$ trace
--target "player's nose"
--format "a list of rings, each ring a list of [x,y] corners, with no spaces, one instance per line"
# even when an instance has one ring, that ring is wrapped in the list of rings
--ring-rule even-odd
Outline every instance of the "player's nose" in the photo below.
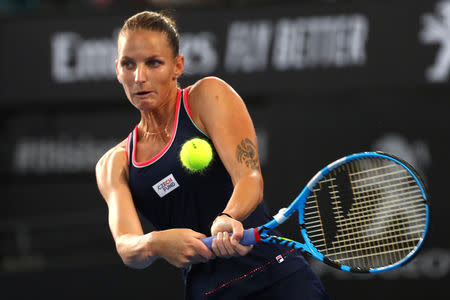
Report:
[[[142,83],[147,81],[147,76],[145,66],[137,66],[137,68],[135,70],[135,82],[138,83]]]

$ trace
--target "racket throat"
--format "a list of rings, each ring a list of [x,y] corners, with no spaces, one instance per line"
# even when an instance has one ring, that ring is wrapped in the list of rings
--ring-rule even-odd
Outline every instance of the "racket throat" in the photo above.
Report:
[[[288,216],[285,216],[285,214],[287,210],[287,208],[281,208],[275,216],[273,216],[273,219],[279,224],[281,224],[285,222],[288,218]]]

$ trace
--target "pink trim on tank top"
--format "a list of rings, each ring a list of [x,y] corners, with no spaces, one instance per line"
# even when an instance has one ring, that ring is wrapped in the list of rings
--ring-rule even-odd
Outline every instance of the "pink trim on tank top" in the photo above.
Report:
[[[183,91],[184,95],[183,100],[185,108],[188,114],[192,121],[192,117],[188,103],[188,95],[189,89],[187,88]]]
[[[129,152],[130,140],[132,132],[130,132],[127,138],[126,147],[126,154],[128,162],[129,164],[129,154],[130,156]]]
[[[171,146],[176,135],[176,131],[179,117],[179,110],[181,101],[182,90],[179,90],[177,96],[175,114],[174,122],[173,125],[172,136],[170,140],[166,145],[160,152],[150,159],[144,162],[137,162],[136,159],[136,155],[137,135],[137,131],[138,125],[135,126],[134,130],[132,156],[132,160],[133,164],[137,167],[144,167],[154,162],[163,156],[165,153],[170,147]]]

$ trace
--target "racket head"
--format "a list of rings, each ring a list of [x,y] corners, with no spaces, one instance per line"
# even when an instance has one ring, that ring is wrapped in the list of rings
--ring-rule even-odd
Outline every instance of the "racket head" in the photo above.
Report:
[[[281,243],[305,251],[320,260],[334,267],[348,272],[367,273],[378,273],[396,268],[411,260],[423,244],[428,229],[429,215],[428,195],[422,180],[413,167],[399,158],[383,152],[363,152],[344,157],[330,164],[317,173],[288,208],[281,212],[270,222],[259,228],[261,239],[266,242]],[[295,211],[298,211],[300,229],[303,239],[302,243],[283,238],[266,236],[265,232],[279,225],[292,215]]]
[[[345,157],[329,165],[318,173],[308,184],[309,195],[300,206],[299,217],[302,235],[311,248],[323,255],[323,261],[333,266],[346,271],[375,273],[394,269],[408,262],[417,252],[424,242],[428,228],[429,218],[428,194],[422,180],[413,167],[399,158],[383,152],[364,152]]]

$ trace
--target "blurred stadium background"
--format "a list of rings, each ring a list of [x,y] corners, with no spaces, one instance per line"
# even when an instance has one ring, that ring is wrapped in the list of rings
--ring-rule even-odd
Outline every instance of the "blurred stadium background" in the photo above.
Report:
[[[126,1],[104,0],[65,1],[37,0],[10,1],[0,0],[0,72],[1,142],[0,261],[0,299],[135,299],[146,297],[153,299],[179,299],[183,297],[182,280],[178,270],[161,260],[147,270],[132,270],[124,266],[116,253],[107,223],[107,209],[97,190],[94,174],[95,163],[103,152],[125,137],[138,121],[138,115],[130,105],[115,78],[116,35],[125,18],[143,9],[171,9],[182,33],[181,51],[188,62],[180,83],[185,86],[206,75],[219,76],[231,84],[246,101],[257,129],[265,183],[265,198],[272,211],[290,202],[312,175],[325,164],[349,153],[371,150],[383,150],[401,156],[413,164],[424,177],[432,196],[430,235],[423,250],[413,262],[397,271],[374,276],[350,275],[311,261],[333,299],[416,299],[427,297],[450,300],[450,231],[446,217],[450,208],[445,171],[450,167],[448,149],[450,142],[450,0],[345,1],[170,0]]]

